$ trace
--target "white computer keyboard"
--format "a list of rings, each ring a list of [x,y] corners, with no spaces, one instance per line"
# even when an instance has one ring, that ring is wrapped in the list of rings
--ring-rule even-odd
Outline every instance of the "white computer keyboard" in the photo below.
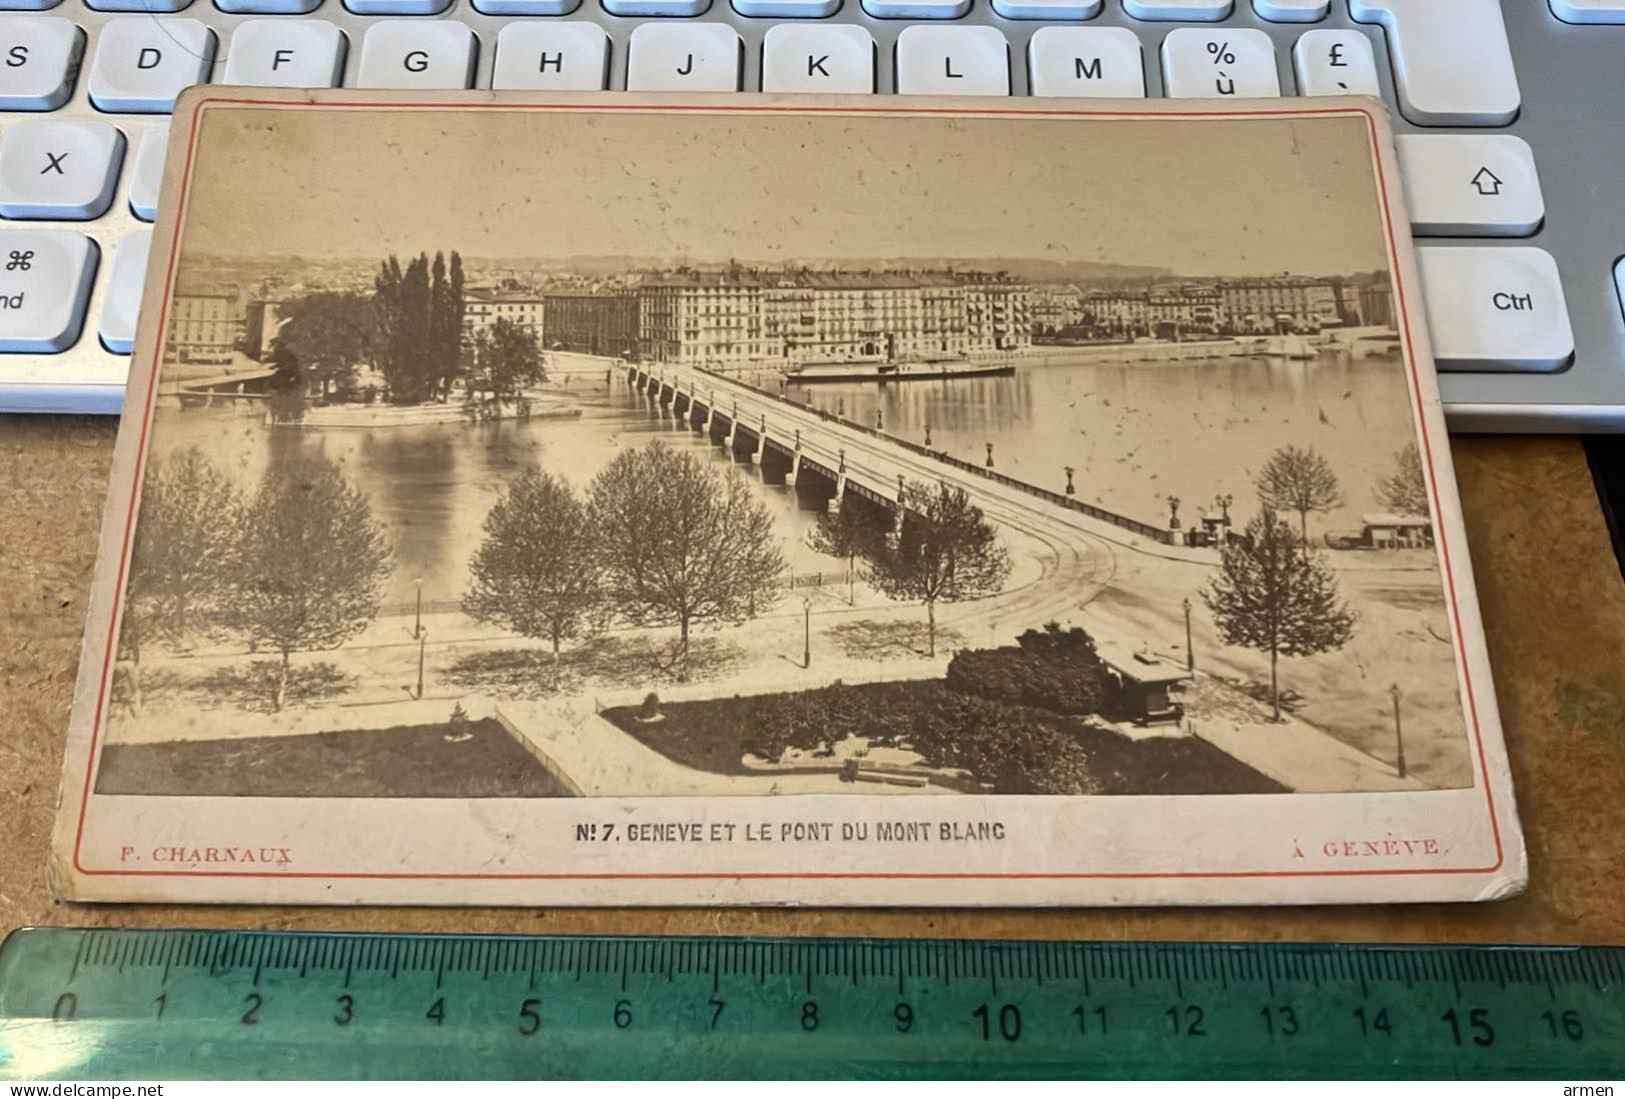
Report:
[[[1625,267],[1615,263],[1625,251],[1625,120],[1625,0],[94,0],[0,0],[0,113],[0,410],[118,411],[166,139],[166,111],[190,83],[391,88],[597,89],[1211,98],[1371,93],[1392,105],[1445,401],[1455,427],[1522,430],[1625,429]]]

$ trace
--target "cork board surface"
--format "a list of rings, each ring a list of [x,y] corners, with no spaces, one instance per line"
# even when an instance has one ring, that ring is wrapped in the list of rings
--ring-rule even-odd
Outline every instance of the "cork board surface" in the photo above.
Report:
[[[1625,854],[1625,591],[1579,443],[1571,438],[1457,437],[1452,442],[1494,671],[1529,849],[1531,885],[1525,896],[1494,904],[1280,909],[842,910],[290,908],[75,905],[56,902],[45,884],[45,864],[85,605],[116,423],[104,419],[0,416],[0,807],[0,933],[23,925],[236,927],[240,928],[545,933],[970,936],[1087,939],[1337,940],[1625,943],[1625,885],[1616,874]]]

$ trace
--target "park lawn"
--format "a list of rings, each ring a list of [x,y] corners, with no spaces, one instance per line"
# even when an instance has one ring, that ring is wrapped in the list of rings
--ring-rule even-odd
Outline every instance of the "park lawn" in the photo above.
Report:
[[[1282,793],[1288,789],[1204,741],[1189,737],[1158,737],[1136,741],[1076,718],[1018,704],[998,703],[1013,720],[1045,724],[1075,739],[1088,755],[1091,774],[1099,781],[1102,795],[1155,794],[1160,795]],[[762,774],[743,765],[741,758],[752,735],[751,714],[765,696],[662,703],[660,721],[639,721],[640,706],[606,708],[602,716],[652,749],[685,766],[720,774]],[[953,692],[940,680],[856,684],[846,688],[860,699],[859,714],[932,712],[935,703]],[[881,733],[878,719],[874,729],[860,723],[842,732],[872,738]]]
[[[570,795],[500,724],[488,718],[468,723],[472,739],[455,743],[445,742],[446,725],[434,724],[281,736],[106,746],[96,782],[99,794],[186,796],[325,797],[561,797]]]

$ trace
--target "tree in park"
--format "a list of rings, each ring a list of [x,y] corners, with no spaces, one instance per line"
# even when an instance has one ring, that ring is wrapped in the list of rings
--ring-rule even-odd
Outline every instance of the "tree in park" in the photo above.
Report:
[[[258,646],[274,650],[282,657],[271,700],[273,709],[280,711],[286,700],[292,652],[336,648],[363,630],[377,615],[383,587],[393,567],[392,552],[383,528],[373,518],[365,495],[352,485],[337,466],[319,455],[302,454],[271,467],[242,512],[233,571],[236,579],[225,609],[230,624]]]
[[[785,561],[776,544],[771,515],[738,474],[710,469],[691,454],[675,452],[659,442],[621,452],[594,478],[588,504],[598,539],[607,604],[636,626],[675,625],[680,629],[674,664],[679,679],[687,679],[690,631],[697,624],[739,623],[753,617],[775,602]]]
[[[921,602],[927,610],[930,655],[935,656],[936,605],[940,602],[954,603],[999,591],[1012,566],[994,528],[964,490],[941,483],[934,487],[920,481],[905,485],[901,502],[906,511],[896,540],[883,540],[869,551],[869,580],[888,598]]]
[[[850,604],[855,603],[855,570],[857,558],[868,556],[882,546],[891,526],[890,518],[878,509],[859,502],[855,495],[846,499],[838,510],[821,513],[814,528],[806,536],[807,545],[814,550],[832,557],[846,559]]]
[[[1339,598],[1335,577],[1319,556],[1299,552],[1298,539],[1273,511],[1264,508],[1248,525],[1244,537],[1225,543],[1219,572],[1202,591],[1203,600],[1212,612],[1219,634],[1227,644],[1246,646],[1270,655],[1270,688],[1274,721],[1281,720],[1278,675],[1278,658],[1314,655],[1339,649],[1351,639],[1356,617]]]
[[[1257,476],[1255,485],[1264,508],[1280,511],[1294,511],[1299,515],[1302,552],[1308,554],[1307,514],[1311,512],[1326,512],[1342,505],[1344,501],[1343,493],[1328,461],[1312,448],[1300,448],[1290,445],[1276,451]]]
[[[473,341],[472,365],[468,378],[468,404],[480,414],[487,414],[485,409],[500,419],[505,404],[520,401],[523,387],[538,384],[545,379],[541,350],[532,329],[500,316],[489,326],[480,330]]]
[[[471,563],[471,583],[463,599],[464,611],[477,620],[501,625],[522,635],[551,640],[555,685],[561,640],[579,636],[602,598],[595,536],[586,505],[566,482],[533,468],[518,476],[488,513],[484,523],[484,538]]]
[[[374,304],[377,329],[376,360],[389,385],[391,401],[402,404],[419,403],[445,394],[459,370],[464,306],[462,301],[463,277],[460,255],[451,253],[450,268],[439,252],[432,264],[425,252],[403,266],[394,255],[383,263],[374,281]]]
[[[461,373],[461,348],[463,337],[465,279],[460,255],[454,250],[447,261],[440,252],[436,253],[431,268],[430,295],[430,321],[431,357],[428,373],[430,387],[442,399],[448,397],[452,384]]]
[[[139,713],[142,703],[141,661],[144,653],[152,644],[173,644],[207,633],[207,615],[216,608],[231,565],[240,504],[235,487],[198,448],[194,447],[172,453],[152,466],[144,481],[119,639],[121,654],[127,661],[130,708]]]
[[[1377,480],[1376,497],[1383,506],[1398,514],[1424,516],[1429,514],[1429,497],[1418,447],[1414,440],[1396,453],[1393,473]]]
[[[304,384],[317,389],[321,397],[343,396],[354,388],[356,365],[371,361],[378,335],[373,299],[359,293],[320,291],[287,302],[283,307],[274,345],[275,353],[291,352],[302,365]]]

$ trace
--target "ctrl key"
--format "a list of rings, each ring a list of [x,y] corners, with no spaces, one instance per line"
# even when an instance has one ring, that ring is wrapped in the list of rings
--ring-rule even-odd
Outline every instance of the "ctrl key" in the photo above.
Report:
[[[1443,371],[1547,372],[1564,368],[1574,357],[1574,338],[1556,263],[1546,251],[1531,247],[1494,248],[1422,247],[1417,252],[1436,366]]]
[[[0,231],[0,352],[57,353],[71,347],[80,336],[97,264],[97,250],[88,237],[78,232],[56,230]]]

